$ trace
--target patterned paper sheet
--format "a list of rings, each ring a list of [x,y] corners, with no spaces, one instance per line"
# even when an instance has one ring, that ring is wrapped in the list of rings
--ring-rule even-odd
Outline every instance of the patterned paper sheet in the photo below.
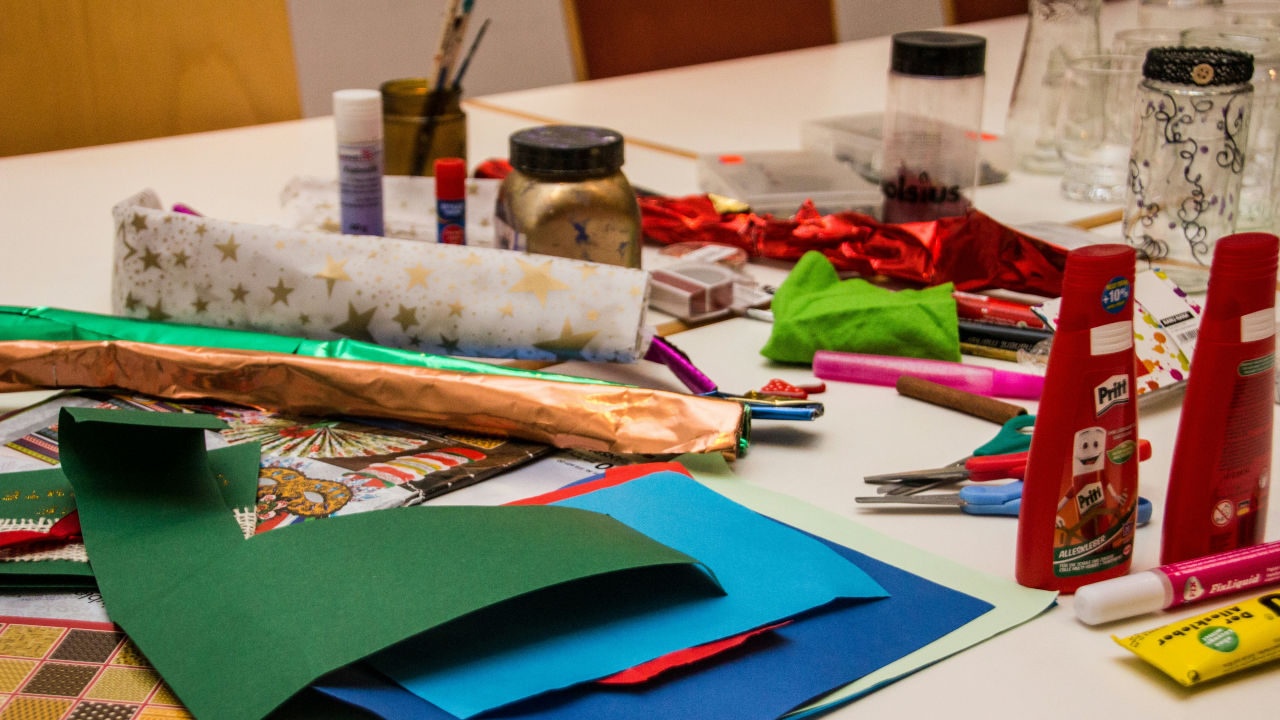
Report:
[[[48,619],[0,617],[0,720],[175,720],[193,717],[119,628],[111,624]]]

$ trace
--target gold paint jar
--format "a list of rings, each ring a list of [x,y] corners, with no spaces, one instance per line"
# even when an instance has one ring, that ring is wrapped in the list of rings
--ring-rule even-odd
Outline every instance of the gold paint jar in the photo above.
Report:
[[[623,138],[616,131],[595,127],[571,126],[542,126],[519,131],[510,136],[509,159],[513,169],[500,185],[496,205],[496,227],[499,247],[637,268],[641,265],[641,231],[640,214],[634,191],[620,169],[623,163]]]

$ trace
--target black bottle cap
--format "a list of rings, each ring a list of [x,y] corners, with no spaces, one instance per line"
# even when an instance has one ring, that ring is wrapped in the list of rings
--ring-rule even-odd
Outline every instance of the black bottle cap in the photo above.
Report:
[[[964,77],[984,74],[986,43],[985,37],[970,34],[938,31],[912,31],[893,34],[892,39],[891,67],[893,72],[910,75],[949,77]]]
[[[509,159],[514,168],[522,172],[551,175],[602,175],[616,172],[623,164],[623,138],[618,132],[604,128],[585,126],[550,125],[521,130],[511,135],[509,141]]]
[[[1200,86],[1218,86],[1242,84],[1250,81],[1254,72],[1253,56],[1246,52],[1231,49],[1204,47],[1159,47],[1148,50],[1143,66],[1143,76],[1148,79],[1174,84]]]

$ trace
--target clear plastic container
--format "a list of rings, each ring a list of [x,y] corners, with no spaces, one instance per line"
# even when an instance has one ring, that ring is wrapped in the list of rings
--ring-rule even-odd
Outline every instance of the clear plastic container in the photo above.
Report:
[[[825,213],[847,211],[873,213],[879,204],[880,194],[876,185],[862,177],[850,167],[833,158],[816,152],[798,151],[763,151],[747,153],[699,156],[697,167],[698,184],[703,191],[720,195],[746,203],[758,214],[768,213],[783,218],[790,218],[806,200],[812,200],[819,210]]]
[[[972,189],[976,185],[985,81],[985,37],[960,33],[921,31],[894,34],[883,130],[883,154],[880,185],[883,198],[881,217],[887,222],[922,221],[963,214],[971,204]]]

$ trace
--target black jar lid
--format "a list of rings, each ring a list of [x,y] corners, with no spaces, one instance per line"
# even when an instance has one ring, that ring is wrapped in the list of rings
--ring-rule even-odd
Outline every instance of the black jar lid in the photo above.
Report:
[[[909,31],[892,35],[891,67],[893,72],[910,75],[950,77],[976,76],[984,74],[986,39],[980,36],[962,33],[935,31]]]
[[[1198,86],[1215,86],[1236,85],[1249,82],[1253,75],[1253,56],[1246,52],[1231,49],[1208,47],[1158,47],[1148,50],[1143,66],[1143,76],[1148,79],[1174,84]]]
[[[511,135],[509,141],[509,159],[514,168],[522,172],[551,175],[597,175],[615,173],[623,164],[623,137],[615,131],[599,127],[583,126],[552,125],[524,129]]]

